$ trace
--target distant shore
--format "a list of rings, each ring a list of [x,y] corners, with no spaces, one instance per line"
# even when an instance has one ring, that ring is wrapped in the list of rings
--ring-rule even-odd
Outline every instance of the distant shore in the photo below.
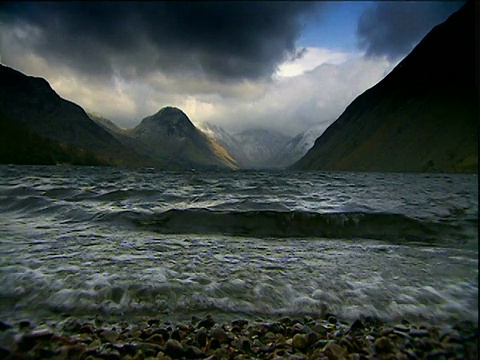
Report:
[[[123,322],[108,324],[98,319],[87,321],[69,317],[57,323],[34,324],[29,321],[11,323],[0,321],[0,359],[131,359],[137,360],[150,358],[155,359],[205,358],[212,359],[329,359],[478,359],[478,324],[464,321],[448,326],[412,324],[405,320],[398,323],[385,323],[370,317],[349,323],[342,321],[332,314],[328,314],[318,320],[310,317],[285,317],[274,320],[259,320],[252,321],[241,319],[225,322],[219,322],[209,314],[203,318],[192,317],[191,321],[174,324],[158,318],[132,323]]]

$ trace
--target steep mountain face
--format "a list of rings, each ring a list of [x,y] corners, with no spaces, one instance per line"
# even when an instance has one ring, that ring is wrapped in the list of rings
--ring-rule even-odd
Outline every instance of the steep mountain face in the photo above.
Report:
[[[291,138],[279,132],[263,129],[250,129],[235,135],[237,141],[241,144],[244,157],[243,162],[249,165],[249,167],[258,168],[279,167],[273,161],[276,155]]]
[[[118,140],[90,119],[82,108],[75,104],[61,98],[50,86],[46,80],[28,76],[8,67],[0,65],[0,120],[8,131],[16,134],[19,138],[13,146],[20,152],[29,147],[22,142],[34,141],[36,144],[45,143],[44,149],[48,148],[55,152],[61,152],[63,148],[67,153],[88,154],[97,159],[92,163],[99,163],[121,165],[141,164],[144,159],[130,149],[125,148]],[[32,153],[32,157],[37,156]]]
[[[280,167],[287,164],[277,160],[277,154],[291,138],[279,132],[263,129],[250,129],[238,134],[231,134],[219,126],[206,122],[198,124],[198,128],[203,132],[213,138],[227,150],[239,163],[244,168],[267,168]]]
[[[181,110],[173,107],[165,107],[157,113],[142,120],[140,124],[129,132],[130,137],[135,140],[134,145],[137,151],[149,156],[159,163],[169,166],[190,167],[212,167],[229,168],[233,169],[237,168],[237,163],[233,157],[220,145],[213,139],[198,130]]]
[[[446,22],[435,27],[397,67],[379,83],[355,99],[338,119],[317,139],[313,148],[292,167],[297,169],[410,172],[478,172],[478,91],[475,86],[476,72],[475,6],[473,1],[468,1],[459,11],[448,18]]]
[[[292,139],[288,142],[285,145],[275,157],[272,161],[274,163],[278,166],[286,167],[294,163],[304,156],[313,146],[316,140],[323,130],[323,126],[314,126],[298,134]]]

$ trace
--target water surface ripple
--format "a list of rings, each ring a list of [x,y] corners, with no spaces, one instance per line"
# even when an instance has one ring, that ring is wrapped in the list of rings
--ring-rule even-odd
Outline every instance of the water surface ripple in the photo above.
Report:
[[[96,316],[130,318],[161,316],[173,319],[212,313],[226,317],[268,317],[287,314],[321,315],[326,310],[348,319],[371,315],[387,320],[407,319],[440,322],[478,319],[478,188],[476,175],[454,175],[338,173],[267,171],[205,172],[76,167],[0,166],[0,319],[15,321],[26,318],[37,320],[59,317],[66,313],[88,317]]]

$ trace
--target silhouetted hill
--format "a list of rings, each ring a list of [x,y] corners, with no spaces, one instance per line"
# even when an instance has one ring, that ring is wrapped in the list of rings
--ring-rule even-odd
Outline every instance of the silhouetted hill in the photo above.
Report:
[[[44,143],[54,144],[68,148],[68,152],[73,152],[94,154],[97,163],[106,163],[114,165],[138,165],[143,163],[143,158],[124,146],[110,134],[91,120],[82,108],[72,102],[62,99],[50,86],[45,79],[28,76],[8,67],[0,65],[0,120],[5,128],[18,134],[18,141],[33,141],[39,144],[41,139],[50,140]],[[21,147],[29,145],[20,143],[15,146]]]
[[[298,169],[411,172],[478,172],[478,93],[475,82],[477,77],[476,58],[475,15],[474,2],[470,1],[443,23],[435,27],[395,69],[379,83],[355,99],[338,119],[317,139],[313,148],[292,167]]]

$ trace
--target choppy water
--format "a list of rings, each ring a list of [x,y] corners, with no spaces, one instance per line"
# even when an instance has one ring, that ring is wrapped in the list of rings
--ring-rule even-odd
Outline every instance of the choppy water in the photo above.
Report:
[[[371,315],[387,320],[407,319],[440,322],[465,319],[478,321],[478,184],[476,175],[450,175],[280,172],[174,172],[109,168],[0,166],[0,319],[9,320],[29,319],[38,320],[60,317],[65,313],[88,317],[97,316],[130,319],[153,316],[175,319],[211,313],[228,318],[243,316],[268,317],[286,314],[319,315],[326,310],[348,319]]]

